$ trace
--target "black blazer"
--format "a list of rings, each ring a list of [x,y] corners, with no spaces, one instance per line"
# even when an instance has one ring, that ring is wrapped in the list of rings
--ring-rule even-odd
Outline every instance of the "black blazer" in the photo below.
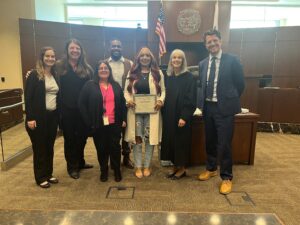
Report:
[[[46,92],[45,87],[45,80],[39,80],[37,71],[33,70],[30,74],[26,81],[25,91],[24,93],[25,97],[25,101],[26,123],[26,127],[27,125],[27,121],[29,121],[36,120],[37,124],[37,129],[45,124],[46,117],[46,107],[45,96]],[[60,104],[60,95],[58,91],[57,96],[57,109],[59,112]],[[59,86],[58,76],[54,76],[56,82]]]
[[[78,104],[80,112],[86,125],[90,128],[95,129],[103,126],[103,118],[102,120],[103,112],[103,98],[98,82],[93,80],[89,80],[84,86],[81,91],[79,98]],[[114,94],[115,106],[115,123],[121,127],[123,121],[127,122],[126,121],[127,117],[127,110],[124,95],[122,90],[119,84],[115,82],[111,83],[113,90]]]
[[[217,92],[218,106],[221,113],[225,116],[229,115],[233,115],[241,112],[240,97],[245,87],[243,68],[238,59],[234,56],[226,53],[222,53],[219,70],[217,88]],[[209,57],[207,57],[199,63],[200,89],[200,93],[198,105],[201,109],[203,109],[205,101],[206,86]]]

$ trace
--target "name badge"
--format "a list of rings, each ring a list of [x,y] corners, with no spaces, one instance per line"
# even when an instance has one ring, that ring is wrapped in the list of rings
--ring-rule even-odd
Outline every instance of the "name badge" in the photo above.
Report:
[[[104,126],[110,125],[109,124],[108,116],[104,115],[103,116],[103,122]]]

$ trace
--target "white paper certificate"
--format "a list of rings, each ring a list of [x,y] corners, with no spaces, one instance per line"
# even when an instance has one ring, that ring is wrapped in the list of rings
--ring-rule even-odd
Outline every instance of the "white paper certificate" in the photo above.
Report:
[[[135,113],[138,114],[143,114],[156,113],[158,112],[154,109],[156,104],[156,95],[146,94],[135,94],[133,97],[133,98],[135,105]]]

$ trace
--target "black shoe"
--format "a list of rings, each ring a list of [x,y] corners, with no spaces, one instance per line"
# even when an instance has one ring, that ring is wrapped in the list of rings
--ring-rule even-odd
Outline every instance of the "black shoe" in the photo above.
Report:
[[[93,168],[93,165],[91,164],[85,163],[84,165],[79,168],[82,169],[88,169]]]
[[[181,175],[177,176],[176,177],[176,173],[172,178],[171,176],[171,180],[178,180],[186,176],[186,172],[183,172]]]
[[[100,181],[102,182],[106,182],[108,179],[108,171],[102,171],[100,177]]]
[[[49,180],[48,178],[48,182],[52,184],[56,184],[60,182],[59,181],[57,178],[53,177],[52,176]]]
[[[42,188],[50,188],[51,185],[50,184],[48,181],[46,181],[41,183],[38,185]]]
[[[123,164],[126,168],[130,169],[134,169],[134,165],[129,156],[130,155],[124,155],[123,160]]]
[[[114,172],[115,180],[116,182],[120,182],[122,179],[121,171],[119,170],[115,170]]]
[[[79,172],[75,171],[73,171],[69,173],[69,176],[74,179],[79,179],[80,175],[79,176]]]

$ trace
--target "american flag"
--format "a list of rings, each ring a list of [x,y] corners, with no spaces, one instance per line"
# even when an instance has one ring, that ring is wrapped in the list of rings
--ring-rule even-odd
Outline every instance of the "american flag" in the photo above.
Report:
[[[161,0],[160,11],[160,12],[157,20],[155,32],[159,37],[159,54],[161,58],[166,52],[166,38],[164,29],[163,25],[165,20],[165,15],[164,13],[162,1]]]

